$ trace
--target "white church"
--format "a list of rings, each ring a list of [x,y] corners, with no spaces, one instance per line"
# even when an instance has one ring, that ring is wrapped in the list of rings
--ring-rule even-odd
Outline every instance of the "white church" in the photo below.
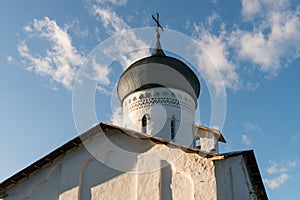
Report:
[[[141,200],[145,199],[154,200],[257,200],[268,200],[253,150],[235,152],[219,153],[218,142],[226,142],[220,131],[195,124],[195,113],[200,92],[200,82],[194,72],[183,62],[177,59],[166,55],[160,45],[158,28],[157,26],[156,45],[151,55],[135,62],[124,71],[119,80],[117,89],[123,112],[123,126],[118,126],[105,123],[100,123],[60,147],[9,178],[0,183],[0,199],[13,200],[96,200],[108,199]]]

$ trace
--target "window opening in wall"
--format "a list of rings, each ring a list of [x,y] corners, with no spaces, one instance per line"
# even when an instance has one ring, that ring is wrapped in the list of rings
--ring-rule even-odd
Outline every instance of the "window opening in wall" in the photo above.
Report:
[[[146,115],[145,114],[142,118],[142,133],[146,133],[147,131],[147,121],[148,119]]]
[[[171,139],[173,140],[175,136],[175,120],[174,115],[171,120]]]

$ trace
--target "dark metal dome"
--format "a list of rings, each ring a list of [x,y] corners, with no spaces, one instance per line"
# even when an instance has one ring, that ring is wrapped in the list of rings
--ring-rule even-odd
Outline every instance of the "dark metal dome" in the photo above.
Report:
[[[175,58],[166,56],[159,56],[154,55],[141,59],[134,63],[126,70],[124,72],[120,78],[118,83],[117,90],[119,98],[122,102],[125,97],[134,92],[148,88],[159,87],[164,87],[178,89],[188,93],[193,97],[196,102],[200,92],[200,83],[197,77],[193,71],[185,64],[179,60]]]
[[[177,89],[185,92],[192,96],[196,103],[200,93],[200,83],[197,77],[193,71],[184,63],[177,59],[172,57],[166,56],[161,48],[158,34],[157,38],[156,45],[151,56],[142,59],[137,61],[130,66],[124,71],[119,80],[117,88],[119,99],[123,102],[124,98],[133,93],[144,89],[158,87],[166,87],[172,89]]]

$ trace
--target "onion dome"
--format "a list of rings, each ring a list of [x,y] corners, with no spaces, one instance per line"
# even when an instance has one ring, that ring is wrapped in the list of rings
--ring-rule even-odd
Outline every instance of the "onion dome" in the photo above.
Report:
[[[139,91],[156,87],[164,87],[172,89],[177,89],[185,92],[189,94],[194,100],[197,106],[197,99],[200,93],[200,82],[195,74],[186,64],[181,61],[177,59],[172,57],[166,56],[161,47],[159,39],[160,35],[157,30],[156,41],[156,45],[151,56],[143,58],[130,65],[123,73],[120,78],[118,83],[117,90],[120,101],[123,102],[124,98],[133,93]]]

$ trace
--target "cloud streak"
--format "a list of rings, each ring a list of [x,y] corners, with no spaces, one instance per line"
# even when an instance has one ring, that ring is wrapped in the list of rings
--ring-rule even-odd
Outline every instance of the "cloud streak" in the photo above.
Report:
[[[270,0],[241,0],[241,16],[249,28],[245,29],[239,25],[233,24],[233,29],[227,29],[231,24],[225,24],[220,16],[215,12],[208,16],[206,22],[207,27],[202,23],[193,22],[193,37],[208,56],[198,55],[198,66],[203,68],[208,81],[218,89],[224,86],[235,91],[241,89],[249,89],[254,90],[260,85],[257,83],[245,82],[240,74],[241,67],[240,62],[248,62],[261,72],[263,72],[266,78],[270,78],[276,76],[281,69],[288,66],[289,63],[300,56],[300,49],[299,45],[300,41],[300,9],[297,7],[291,8],[289,0],[283,0],[274,2]],[[53,45],[47,50],[45,55],[40,55],[33,51],[25,41],[21,42],[18,49],[24,63],[28,66],[27,69],[41,75],[47,75],[54,81],[69,89],[72,88],[73,76],[84,57],[72,44],[72,39],[68,33],[68,26],[61,28],[55,21],[46,17],[41,20],[35,20],[29,25],[24,27],[24,31],[32,38],[34,37],[42,39]],[[98,0],[91,3],[88,7],[90,12],[101,24],[104,31],[110,35],[121,34],[131,28],[129,24],[114,10],[115,6],[126,6],[127,0]],[[124,52],[125,48],[130,50],[147,46],[133,34],[129,35],[118,43],[119,52]],[[124,69],[139,58],[149,55],[149,51],[142,51],[144,52],[132,53],[121,56],[120,62]],[[90,32],[86,29],[80,29],[78,20],[74,20],[70,26],[74,26],[74,30],[81,37],[85,37]],[[216,79],[216,75],[212,67],[216,67],[223,78],[223,83]],[[215,31],[217,23],[219,31]],[[210,66],[212,62],[214,66]]]
[[[207,79],[209,83],[215,87],[217,91],[220,91],[220,88],[224,86],[231,89],[236,90],[240,89],[240,78],[237,72],[236,65],[228,58],[229,52],[228,45],[226,41],[226,37],[227,33],[224,27],[219,35],[215,35],[208,29],[204,28],[203,24],[194,24],[194,30],[193,37],[196,41],[199,46],[202,50],[202,52],[198,54],[197,58],[198,62],[198,67],[203,69],[200,71],[204,71],[204,75]],[[217,18],[214,13],[212,16],[208,17],[209,24],[212,24]],[[224,82],[220,82],[215,73],[214,67],[221,75]]]
[[[268,174],[276,174],[286,172],[288,171],[288,168],[283,166],[281,166],[279,167],[277,163],[272,161],[270,161],[271,165],[268,169],[267,167],[267,170],[266,170]]]
[[[273,190],[278,188],[289,180],[291,176],[288,173],[291,169],[297,167],[297,166],[299,162],[298,160],[287,160],[289,161],[284,161],[283,164],[279,165],[278,163],[273,161],[269,161],[271,165],[270,167],[266,169],[267,173],[270,175],[276,176],[272,178],[268,178],[264,179],[264,181],[269,188]]]
[[[280,71],[286,67],[295,59],[300,57],[300,24],[300,6],[292,8],[289,0],[274,1],[268,0],[241,0],[242,5],[241,14],[244,24],[227,24],[223,22],[221,17],[214,13],[206,18],[206,24],[202,23],[198,24],[195,22],[193,28],[193,36],[200,46],[210,58],[214,65],[219,71],[223,79],[225,87],[229,89],[236,90],[244,89],[255,90],[259,85],[259,83],[248,82],[241,77],[242,65],[246,63],[252,67],[252,71],[255,70],[262,73],[266,79],[274,78]],[[212,82],[217,89],[221,84],[216,80],[215,76],[212,72],[211,68],[205,60],[203,56],[199,55],[199,66],[204,67],[206,72],[205,76]],[[244,23],[247,25],[245,29]],[[232,27],[230,29],[225,27]]]
[[[22,62],[27,66],[26,69],[35,73],[39,75],[46,76],[50,77],[54,82],[61,84],[66,88],[70,90],[72,87],[73,82],[78,66],[82,63],[84,58],[77,50],[72,44],[71,38],[67,31],[58,26],[57,22],[47,17],[42,18],[44,19],[39,20],[35,19],[30,25],[24,27],[24,31],[28,34],[29,38],[38,38],[47,42],[50,47],[46,49],[45,53],[43,55],[40,53],[32,53],[30,48],[27,43],[27,41],[22,41],[18,46],[18,51],[22,59]]]
[[[289,65],[291,61],[299,57],[300,55],[300,49],[299,45],[300,39],[300,11],[299,7],[291,9],[289,0],[274,1],[268,0],[258,0],[252,1],[246,0],[242,0],[242,9],[241,13],[245,20],[250,21],[253,27],[253,31],[248,31],[238,28],[230,34],[230,45],[234,47],[239,59],[252,62],[254,65],[258,66],[260,71],[265,73],[267,78],[273,77],[277,75],[279,70]]]
[[[261,132],[261,129],[256,125],[250,122],[246,122],[242,125],[244,125],[245,131],[245,132],[250,133],[248,132],[256,133]]]
[[[288,174],[284,173],[282,175],[281,173],[278,177],[271,179],[266,179],[264,180],[268,187],[273,190],[278,188],[287,181],[289,181],[287,180],[291,177]]]
[[[109,34],[121,33],[129,29],[130,28],[128,24],[121,18],[118,16],[116,12],[112,10],[113,9],[109,7],[105,7],[97,5],[93,5],[91,9],[91,13],[95,16],[97,20],[102,22],[102,24],[106,30]]]
[[[96,17],[96,18],[103,26],[105,30],[109,35],[113,35],[118,34],[118,41],[117,39],[113,45],[112,43],[112,48],[108,48],[106,52],[107,55],[117,55],[121,56],[119,62],[125,70],[131,64],[139,59],[144,57],[149,56],[149,50],[145,50],[145,47],[150,47],[150,46],[137,37],[133,32],[127,32],[131,27],[114,11],[110,7],[104,6],[101,4],[96,4],[92,6],[90,11],[92,15]]]
[[[242,136],[242,140],[243,142],[246,146],[250,146],[251,145],[251,141],[246,134],[243,134]]]

